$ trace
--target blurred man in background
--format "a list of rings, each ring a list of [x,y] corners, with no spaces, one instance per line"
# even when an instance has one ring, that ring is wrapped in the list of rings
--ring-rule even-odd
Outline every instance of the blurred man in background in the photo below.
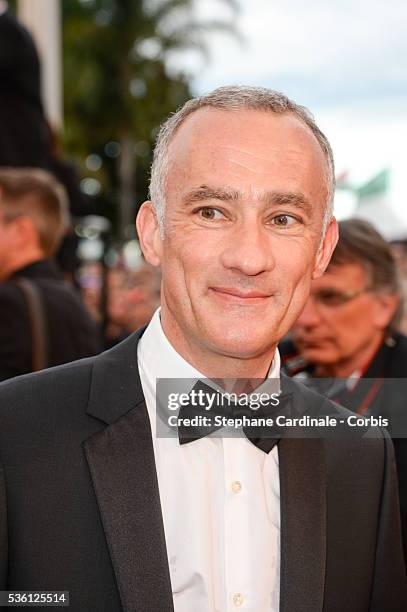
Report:
[[[113,346],[125,338],[132,332],[149,323],[155,311],[160,306],[160,290],[161,276],[159,270],[144,261],[137,270],[131,270],[121,267],[112,268],[109,272],[108,281],[108,300],[107,304],[108,324],[106,331],[106,348]]]
[[[389,418],[389,430],[393,437],[399,477],[400,496],[406,555],[407,551],[407,439],[396,437],[404,432],[407,418],[407,402],[405,394],[400,393],[402,383],[390,380],[407,378],[407,338],[397,331],[402,312],[397,265],[389,245],[370,223],[362,220],[352,219],[339,222],[339,240],[326,272],[321,278],[313,280],[311,294],[303,311],[292,330],[292,341],[283,342],[280,346],[284,365],[289,374],[308,378],[307,384],[357,413]]]
[[[0,168],[0,380],[94,354],[99,350],[98,331],[73,288],[63,281],[51,260],[63,237],[68,225],[69,217],[65,192],[61,185],[50,175],[41,170]]]

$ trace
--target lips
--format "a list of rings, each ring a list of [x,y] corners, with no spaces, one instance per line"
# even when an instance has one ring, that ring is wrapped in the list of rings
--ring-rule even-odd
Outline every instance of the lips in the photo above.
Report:
[[[332,340],[328,338],[322,338],[318,339],[306,340],[302,338],[295,339],[299,345],[301,345],[302,349],[313,349],[320,348],[320,347],[332,342]]]
[[[211,287],[210,289],[219,297],[227,300],[245,302],[249,303],[254,302],[258,302],[270,297],[270,294],[259,291],[254,290],[248,291],[242,291],[241,289],[232,287]]]

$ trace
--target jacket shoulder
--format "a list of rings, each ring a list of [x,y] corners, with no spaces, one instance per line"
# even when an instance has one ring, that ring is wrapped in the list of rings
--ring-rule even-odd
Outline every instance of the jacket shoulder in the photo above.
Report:
[[[1,311],[5,311],[5,310],[15,306],[24,305],[25,302],[23,293],[21,289],[17,284],[12,282],[7,281],[0,284],[0,307]]]
[[[137,374],[137,342],[144,329],[144,327],[111,349],[102,353],[36,372],[15,377],[0,383],[0,421],[8,416],[14,418],[20,411],[22,420],[25,414],[33,412],[46,418],[46,415],[84,413],[93,398],[99,404],[117,405],[117,391],[128,389],[129,400],[132,400],[135,392],[142,392]]]
[[[86,404],[88,396],[92,370],[95,356],[37,372],[15,377],[0,383],[0,421],[10,415],[15,418],[21,412],[22,419],[29,412],[36,411],[59,410],[66,405],[73,407]]]

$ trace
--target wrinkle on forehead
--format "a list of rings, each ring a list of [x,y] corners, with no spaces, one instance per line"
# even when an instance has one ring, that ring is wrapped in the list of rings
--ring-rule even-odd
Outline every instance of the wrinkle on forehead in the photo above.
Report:
[[[195,151],[182,150],[170,158],[168,168],[168,175],[172,172],[179,172],[183,175],[192,171],[194,175],[201,173],[202,169],[218,171],[220,163],[237,177],[241,177],[253,175],[253,181],[255,177],[263,179],[280,167],[288,170],[290,166],[289,174],[294,178],[298,178],[300,174],[304,176],[314,171],[315,167],[315,160],[312,156],[304,154],[302,150],[292,147],[281,150],[277,147],[269,147],[268,150],[258,152],[242,150],[238,147],[228,146],[219,146],[215,145],[202,149],[198,146]],[[322,167],[321,172],[327,177]]]
[[[262,154],[256,153],[251,151],[247,151],[233,147],[225,147],[227,146],[214,149],[213,153],[215,161],[218,154],[221,156],[224,151],[230,165],[257,175],[261,175],[266,173],[270,170],[266,165],[270,166],[270,158],[273,158],[274,165],[282,163],[285,164],[291,161],[296,161],[304,167],[311,165],[313,161],[311,157],[305,156],[303,151],[299,148],[289,148],[279,149],[272,146]]]
[[[191,167],[197,170],[204,164],[208,167],[216,168],[219,162],[228,165],[231,170],[235,169],[239,175],[242,170],[259,177],[269,174],[273,167],[293,165],[293,169],[308,173],[314,170],[319,161],[322,161],[321,170],[327,180],[327,165],[324,159],[318,160],[319,155],[323,156],[322,152],[302,147],[300,141],[298,145],[291,143],[284,144],[278,143],[268,145],[264,142],[255,148],[246,146],[238,140],[236,144],[228,145],[217,142],[215,138],[213,140],[207,139],[198,142],[174,143],[168,159],[168,170],[184,171]]]

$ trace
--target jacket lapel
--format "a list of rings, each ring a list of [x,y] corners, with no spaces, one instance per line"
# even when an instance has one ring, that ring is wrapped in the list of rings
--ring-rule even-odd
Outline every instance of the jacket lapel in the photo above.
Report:
[[[281,559],[280,612],[291,612],[296,609],[305,612],[318,612],[323,610],[326,550],[326,482],[324,440],[318,438],[283,438],[278,445],[280,470],[281,514]]]
[[[319,612],[323,610],[326,558],[326,458],[324,431],[307,430],[299,427],[286,427],[278,447],[280,479],[281,511],[281,569],[280,592],[280,612],[291,612],[296,609],[305,612]],[[326,415],[327,406],[323,397],[311,392],[302,385],[282,374],[281,379],[283,393],[282,398],[289,397],[283,408],[286,417],[300,417],[309,414],[314,417]]]
[[[137,365],[137,334],[96,359],[93,374],[88,413],[109,424],[105,429],[95,434],[84,443],[86,455],[124,612],[173,612],[172,595],[163,524],[149,418],[143,396]]]

